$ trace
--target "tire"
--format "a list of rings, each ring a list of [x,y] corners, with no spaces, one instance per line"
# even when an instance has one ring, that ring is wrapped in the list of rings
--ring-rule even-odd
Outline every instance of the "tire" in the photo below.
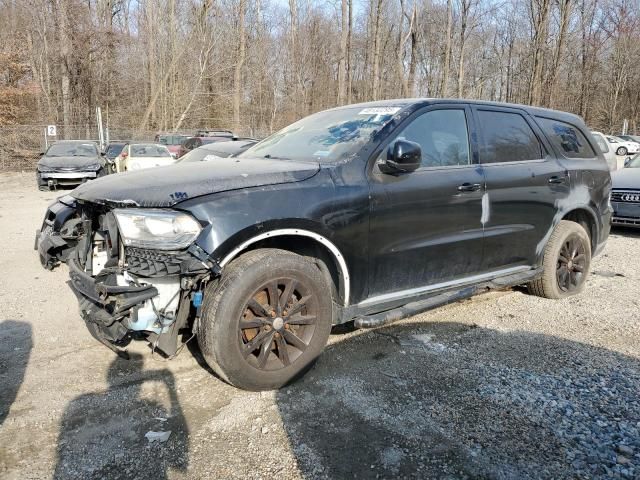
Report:
[[[543,272],[540,278],[528,284],[528,291],[537,296],[552,299],[559,299],[580,293],[583,289],[589,271],[591,259],[591,243],[589,235],[583,226],[571,221],[562,220],[555,228],[545,248],[543,256]]]
[[[620,156],[624,156],[627,155],[628,152],[626,147],[620,147],[616,150],[616,154]]]
[[[50,189],[46,181],[42,180],[41,176],[37,171],[36,175],[36,179],[38,188],[41,191],[50,191]]]
[[[197,333],[199,345],[208,364],[222,379],[239,388],[256,391],[280,388],[300,376],[310,368],[323,350],[329,336],[332,324],[332,305],[331,290],[324,275],[315,263],[309,258],[278,249],[260,249],[246,253],[228,265],[219,281],[208,285],[205,291],[202,313]]]

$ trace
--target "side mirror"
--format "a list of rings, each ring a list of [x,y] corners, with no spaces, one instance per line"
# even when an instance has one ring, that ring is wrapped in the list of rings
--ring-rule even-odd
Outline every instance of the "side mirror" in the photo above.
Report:
[[[124,152],[122,152],[121,155],[122,158],[126,158],[128,155],[128,153]]]
[[[100,155],[103,157],[106,156],[106,152],[102,151],[101,153],[100,151]]]
[[[174,159],[177,159],[178,157],[177,153],[171,153],[171,157]]]
[[[631,157],[627,157],[624,162],[624,167],[626,167],[630,164],[632,159]]]
[[[399,173],[407,173],[412,172],[419,168],[421,164],[422,158],[421,146],[417,143],[404,140],[398,140],[389,147],[387,159],[378,163],[380,170],[384,173],[392,174]]]

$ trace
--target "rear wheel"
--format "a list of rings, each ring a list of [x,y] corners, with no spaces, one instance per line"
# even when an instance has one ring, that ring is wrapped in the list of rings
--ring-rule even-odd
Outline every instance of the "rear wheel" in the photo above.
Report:
[[[622,156],[627,155],[628,151],[626,147],[619,147],[616,151],[617,155]]]
[[[591,244],[589,236],[585,229],[580,224],[570,221],[562,220],[555,228],[546,246],[543,258],[543,274],[540,278],[528,284],[528,289],[532,294],[546,298],[558,299],[563,298],[579,293],[583,288],[589,272],[591,257]]]
[[[199,344],[207,362],[218,375],[237,387],[250,390],[262,390],[280,388],[307,370],[319,356],[329,336],[332,320],[332,307],[331,290],[318,266],[305,257],[278,249],[261,249],[244,254],[226,268],[220,281],[207,287],[198,337]]]

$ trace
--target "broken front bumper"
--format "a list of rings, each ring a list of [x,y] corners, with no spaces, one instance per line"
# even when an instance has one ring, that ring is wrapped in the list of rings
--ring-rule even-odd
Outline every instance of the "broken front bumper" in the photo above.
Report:
[[[68,264],[70,279],[68,283],[78,300],[81,314],[91,334],[110,349],[122,355],[121,348],[134,339],[145,339],[169,356],[177,351],[178,330],[188,326],[193,313],[199,307],[197,299],[202,297],[201,291],[206,280],[220,272],[217,266],[196,244],[182,251],[164,251],[127,247],[122,242],[113,214],[107,208],[89,204],[76,204],[74,200],[64,202],[64,197],[50,205],[43,221],[42,229],[37,232],[36,245],[43,267],[51,269],[62,260]]]
[[[75,248],[77,241],[77,233],[76,228],[79,223],[79,219],[74,218],[76,215],[76,209],[72,198],[67,200],[59,199],[49,205],[40,229],[36,231],[36,235],[34,249],[38,251],[41,264],[46,268],[51,270],[60,262],[66,262],[72,249]]]

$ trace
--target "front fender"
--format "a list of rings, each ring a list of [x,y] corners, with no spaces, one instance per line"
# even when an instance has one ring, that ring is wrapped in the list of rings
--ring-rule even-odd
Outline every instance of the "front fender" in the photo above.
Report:
[[[336,189],[330,175],[322,170],[315,177],[299,182],[241,189],[218,193],[185,201],[179,204],[175,208],[187,211],[202,223],[205,228],[195,242],[208,256],[222,267],[242,250],[251,244],[271,236],[296,235],[313,239],[324,246],[333,256],[340,269],[346,285],[355,278],[359,289],[354,297],[360,298],[364,293],[366,274],[368,215],[367,191],[365,187],[351,187],[347,189]]]

